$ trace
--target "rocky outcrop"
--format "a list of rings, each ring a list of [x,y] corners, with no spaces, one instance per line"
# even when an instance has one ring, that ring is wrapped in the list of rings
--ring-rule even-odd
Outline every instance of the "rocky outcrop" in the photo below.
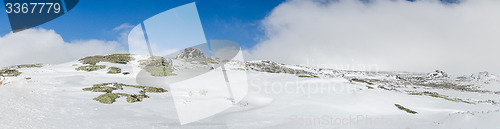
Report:
[[[427,78],[430,79],[435,79],[444,78],[448,78],[448,74],[442,71],[438,70],[435,71],[427,74]]]
[[[247,69],[261,72],[278,73],[299,74],[302,75],[316,75],[315,73],[301,69],[297,69],[291,68],[284,66],[284,65],[269,61],[259,61],[257,62],[246,62],[245,64]]]
[[[204,54],[201,50],[196,48],[190,48],[192,47],[184,49],[184,51],[177,55],[174,59],[181,59],[198,58],[205,58]]]
[[[173,67],[173,62],[171,59],[163,57],[158,56],[154,56],[147,59],[139,60],[139,67],[148,72],[153,76],[172,76],[177,74],[172,73],[174,68]]]
[[[163,67],[172,67],[173,65],[173,63],[171,59],[159,56],[154,56],[147,59],[140,60],[138,61],[141,67],[142,66],[146,66]]]

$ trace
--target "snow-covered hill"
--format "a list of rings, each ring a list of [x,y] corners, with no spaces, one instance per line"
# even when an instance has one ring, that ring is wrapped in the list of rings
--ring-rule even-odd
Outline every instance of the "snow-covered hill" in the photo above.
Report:
[[[187,49],[174,58],[152,57],[140,55],[117,54],[104,56],[90,56],[77,61],[60,64],[50,64],[20,65],[4,68],[0,72],[3,76],[0,88],[0,128],[239,128],[398,128],[495,128],[500,126],[500,105],[500,82],[496,75],[486,72],[481,72],[470,75],[450,75],[438,70],[430,73],[345,71],[339,70],[313,68],[295,65],[283,64],[270,61],[231,61],[207,58],[195,49]],[[226,71],[229,75],[246,74],[248,87],[248,93],[241,99],[235,100],[210,89],[210,85],[203,86],[204,82],[194,82],[189,84],[201,85],[202,90],[186,91],[190,94],[183,96],[171,92],[172,88],[161,84],[188,81],[191,77],[202,76],[209,79],[216,75],[204,74],[210,71]],[[230,108],[204,119],[184,125],[180,125],[177,98],[183,98],[182,104],[225,101],[233,104]]]

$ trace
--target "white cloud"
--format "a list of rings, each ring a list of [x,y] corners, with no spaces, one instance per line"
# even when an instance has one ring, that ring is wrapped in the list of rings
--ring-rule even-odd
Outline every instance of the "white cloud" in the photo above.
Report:
[[[117,31],[128,30],[132,29],[134,26],[129,24],[130,23],[125,23],[121,24],[121,25],[114,28],[113,27],[113,31]]]
[[[332,2],[292,0],[283,3],[274,9],[262,23],[268,38],[246,52],[250,59],[267,59],[285,63],[304,64],[319,66],[329,66],[334,68],[362,70],[361,66],[353,69],[352,65],[364,64],[364,66],[377,65],[380,70],[394,70],[427,72],[437,69],[443,70],[458,74],[467,74],[484,70],[500,74],[499,46],[500,42],[500,1],[494,0],[474,0],[462,1],[458,4],[443,4],[436,0],[423,0],[415,2],[409,2],[401,0],[380,0],[367,3],[356,1],[348,1],[344,0]]]
[[[29,29],[16,33],[10,33],[0,38],[0,66],[8,66],[18,64],[47,63],[55,64],[56,63],[61,63],[78,59],[87,56],[99,54],[105,54],[122,53],[126,52],[118,42],[112,41],[88,40],[82,40],[69,42],[65,42],[60,35],[53,30],[39,29]]]
[[[129,44],[128,43],[128,35],[130,32],[134,27],[135,26],[128,24],[130,23],[124,23],[120,25],[114,28],[113,27],[113,32],[115,33],[119,33],[120,35],[117,39],[117,41],[123,45]]]

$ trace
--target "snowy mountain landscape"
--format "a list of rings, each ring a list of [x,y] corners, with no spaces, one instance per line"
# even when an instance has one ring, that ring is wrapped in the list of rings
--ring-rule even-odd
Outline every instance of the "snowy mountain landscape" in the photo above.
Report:
[[[480,72],[469,75],[451,75],[439,70],[427,73],[405,72],[391,72],[353,71],[316,68],[266,61],[250,61],[214,59],[207,57],[197,48],[189,48],[171,58],[141,55],[121,54],[85,57],[79,60],[60,64],[42,64],[20,65],[3,68],[0,72],[2,78],[0,88],[0,128],[378,128],[382,129],[391,128],[486,128],[499,127],[500,113],[500,81],[497,76],[487,72]],[[210,75],[208,71],[227,71],[228,75],[245,74],[247,78],[248,94],[235,94],[233,98],[215,90],[203,82],[195,82],[188,80],[199,75],[209,79],[217,75]],[[183,124],[179,121],[184,105],[200,103],[222,103],[233,105],[221,112],[191,123]],[[172,87],[164,84],[173,84],[179,82],[192,85],[198,85],[199,89],[182,92],[172,92]],[[238,87],[237,83],[230,86]]]

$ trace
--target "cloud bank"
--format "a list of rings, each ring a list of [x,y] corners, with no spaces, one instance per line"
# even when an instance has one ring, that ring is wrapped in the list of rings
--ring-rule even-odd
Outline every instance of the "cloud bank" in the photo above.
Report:
[[[400,0],[379,0],[366,3],[356,1],[344,0],[328,2],[318,1],[291,0],[281,4],[272,11],[263,22],[263,27],[266,33],[267,39],[259,43],[253,48],[245,52],[248,59],[264,59],[287,63],[355,70],[381,70],[427,72],[438,69],[458,74],[468,74],[480,71],[488,71],[500,74],[499,50],[500,46],[500,1],[494,0],[474,0],[462,1],[458,4],[444,4],[436,0],[423,0],[412,2]],[[377,68],[355,67],[359,65],[373,66]]]
[[[123,47],[118,42],[114,41],[88,40],[82,40],[67,42],[64,41],[62,37],[53,30],[39,29],[29,29],[24,31],[16,33],[10,33],[0,38],[0,66],[2,67],[19,64],[48,63],[53,64],[58,63],[62,63],[75,60],[87,56],[99,54],[107,54],[122,53],[126,52]]]

